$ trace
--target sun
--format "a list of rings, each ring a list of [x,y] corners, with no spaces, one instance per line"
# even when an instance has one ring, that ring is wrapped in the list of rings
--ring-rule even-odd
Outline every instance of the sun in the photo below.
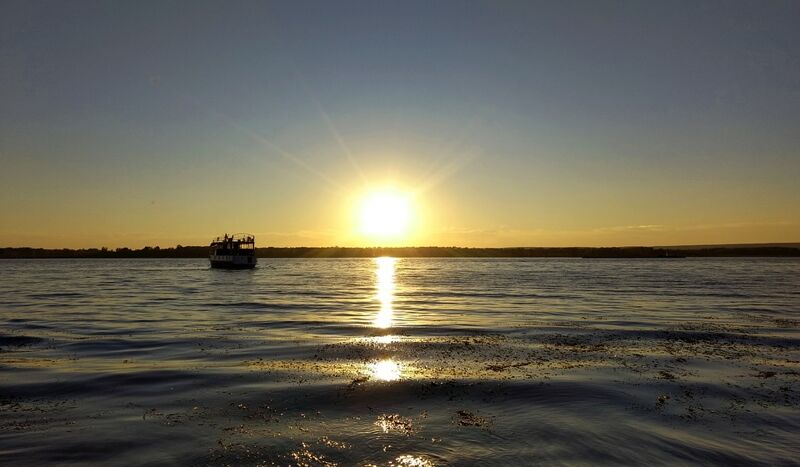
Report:
[[[391,189],[370,192],[363,199],[360,206],[360,230],[363,235],[370,237],[382,239],[395,239],[407,236],[410,228],[412,213],[412,205],[410,195]]]

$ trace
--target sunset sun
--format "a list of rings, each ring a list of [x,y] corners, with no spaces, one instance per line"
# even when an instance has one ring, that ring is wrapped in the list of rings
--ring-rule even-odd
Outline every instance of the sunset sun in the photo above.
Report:
[[[412,204],[409,196],[401,192],[387,189],[368,193],[361,201],[359,215],[359,228],[362,235],[375,238],[395,238],[402,237],[408,234],[412,216]]]

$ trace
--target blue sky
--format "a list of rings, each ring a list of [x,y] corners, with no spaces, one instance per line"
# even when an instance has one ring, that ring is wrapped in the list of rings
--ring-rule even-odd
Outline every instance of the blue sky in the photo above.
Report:
[[[4,2],[0,8],[0,217],[0,244],[46,246],[204,244],[210,236],[229,230],[255,231],[265,243],[280,245],[369,244],[351,235],[350,206],[368,188],[392,184],[415,193],[420,229],[402,243],[484,245],[594,245],[800,241],[800,47],[800,3],[790,2],[44,2]]]

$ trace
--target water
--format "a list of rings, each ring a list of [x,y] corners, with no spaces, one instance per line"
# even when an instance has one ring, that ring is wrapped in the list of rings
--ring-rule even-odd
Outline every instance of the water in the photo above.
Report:
[[[210,271],[205,260],[4,260],[0,265],[0,465],[66,464],[405,465],[639,464],[794,464],[800,456],[800,261],[793,259],[585,260],[575,259],[412,259],[262,260],[254,271]]]

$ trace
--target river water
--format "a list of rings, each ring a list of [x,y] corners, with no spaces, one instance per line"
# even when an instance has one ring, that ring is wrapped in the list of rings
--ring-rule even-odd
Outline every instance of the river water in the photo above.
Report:
[[[212,271],[205,260],[5,260],[0,263],[0,465],[79,464],[126,465],[392,465],[396,466],[570,464],[740,464],[791,465],[800,457],[800,260],[794,259],[402,259],[263,259],[254,271]]]

